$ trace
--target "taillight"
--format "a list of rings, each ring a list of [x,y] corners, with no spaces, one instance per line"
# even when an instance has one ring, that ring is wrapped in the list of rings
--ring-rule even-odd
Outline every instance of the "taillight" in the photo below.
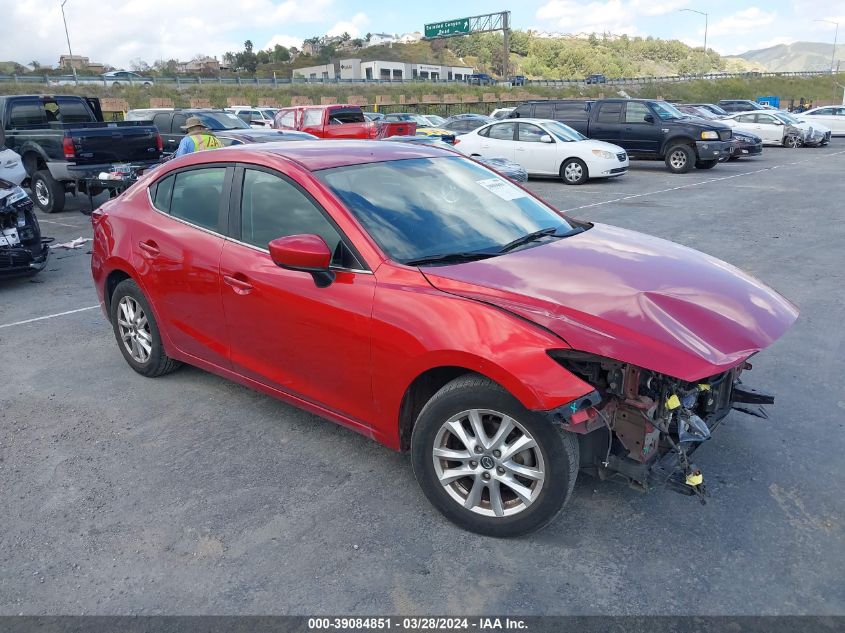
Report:
[[[163,150],[163,140],[160,134],[158,132],[156,136],[157,150],[160,152],[164,151]]]
[[[63,144],[62,144],[64,156],[67,159],[71,159],[75,158],[75,150],[72,137],[66,136],[63,139]]]
[[[456,137],[452,142],[453,147],[455,145],[456,145],[460,143],[460,139]]]

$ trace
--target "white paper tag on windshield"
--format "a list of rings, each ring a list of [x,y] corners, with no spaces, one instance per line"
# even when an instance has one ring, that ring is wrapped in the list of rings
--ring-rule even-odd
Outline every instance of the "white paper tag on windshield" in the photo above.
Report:
[[[502,199],[509,201],[517,198],[526,197],[526,193],[521,189],[502,179],[496,178],[490,178],[476,181],[478,184]]]

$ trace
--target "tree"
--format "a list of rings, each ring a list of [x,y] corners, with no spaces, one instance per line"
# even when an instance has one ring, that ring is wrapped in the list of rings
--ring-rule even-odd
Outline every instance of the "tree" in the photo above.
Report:
[[[273,63],[280,63],[289,61],[291,59],[291,55],[289,50],[280,44],[276,44],[272,52],[271,56]]]
[[[150,68],[149,64],[141,58],[137,58],[130,60],[130,69],[136,72],[149,72]]]
[[[33,72],[38,72],[41,70],[41,66],[39,62],[35,60],[29,63],[33,70]]]
[[[343,32],[343,33],[341,36],[341,41],[344,42],[348,42],[351,38],[350,34],[347,32]]]

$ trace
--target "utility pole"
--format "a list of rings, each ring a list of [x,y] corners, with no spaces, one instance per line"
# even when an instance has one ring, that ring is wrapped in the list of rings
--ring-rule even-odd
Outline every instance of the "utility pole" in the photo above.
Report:
[[[704,71],[709,70],[709,64],[707,61],[707,46],[708,24],[708,13],[693,9],[685,8],[678,11],[686,11],[696,13],[705,17],[704,44],[704,63],[705,61]]]
[[[61,3],[61,9],[66,36],[68,47],[70,60],[69,60],[73,73],[74,78],[74,82],[78,85],[78,81],[77,70],[74,64],[73,56],[67,27],[64,9],[64,5],[66,4],[67,0],[63,0]]]
[[[510,12],[507,11],[503,13],[502,25],[503,29],[504,50],[503,63],[503,70],[502,77],[503,81],[508,81],[509,75],[509,46],[510,16]]]

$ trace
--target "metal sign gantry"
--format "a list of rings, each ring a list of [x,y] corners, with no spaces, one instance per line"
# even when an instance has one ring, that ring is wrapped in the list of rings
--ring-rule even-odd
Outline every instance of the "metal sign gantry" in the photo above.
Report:
[[[475,33],[480,33],[502,31],[504,42],[503,70],[502,75],[503,79],[507,79],[509,72],[509,49],[510,11],[499,12],[461,18],[426,24],[424,28],[424,39],[428,40],[462,36]]]

